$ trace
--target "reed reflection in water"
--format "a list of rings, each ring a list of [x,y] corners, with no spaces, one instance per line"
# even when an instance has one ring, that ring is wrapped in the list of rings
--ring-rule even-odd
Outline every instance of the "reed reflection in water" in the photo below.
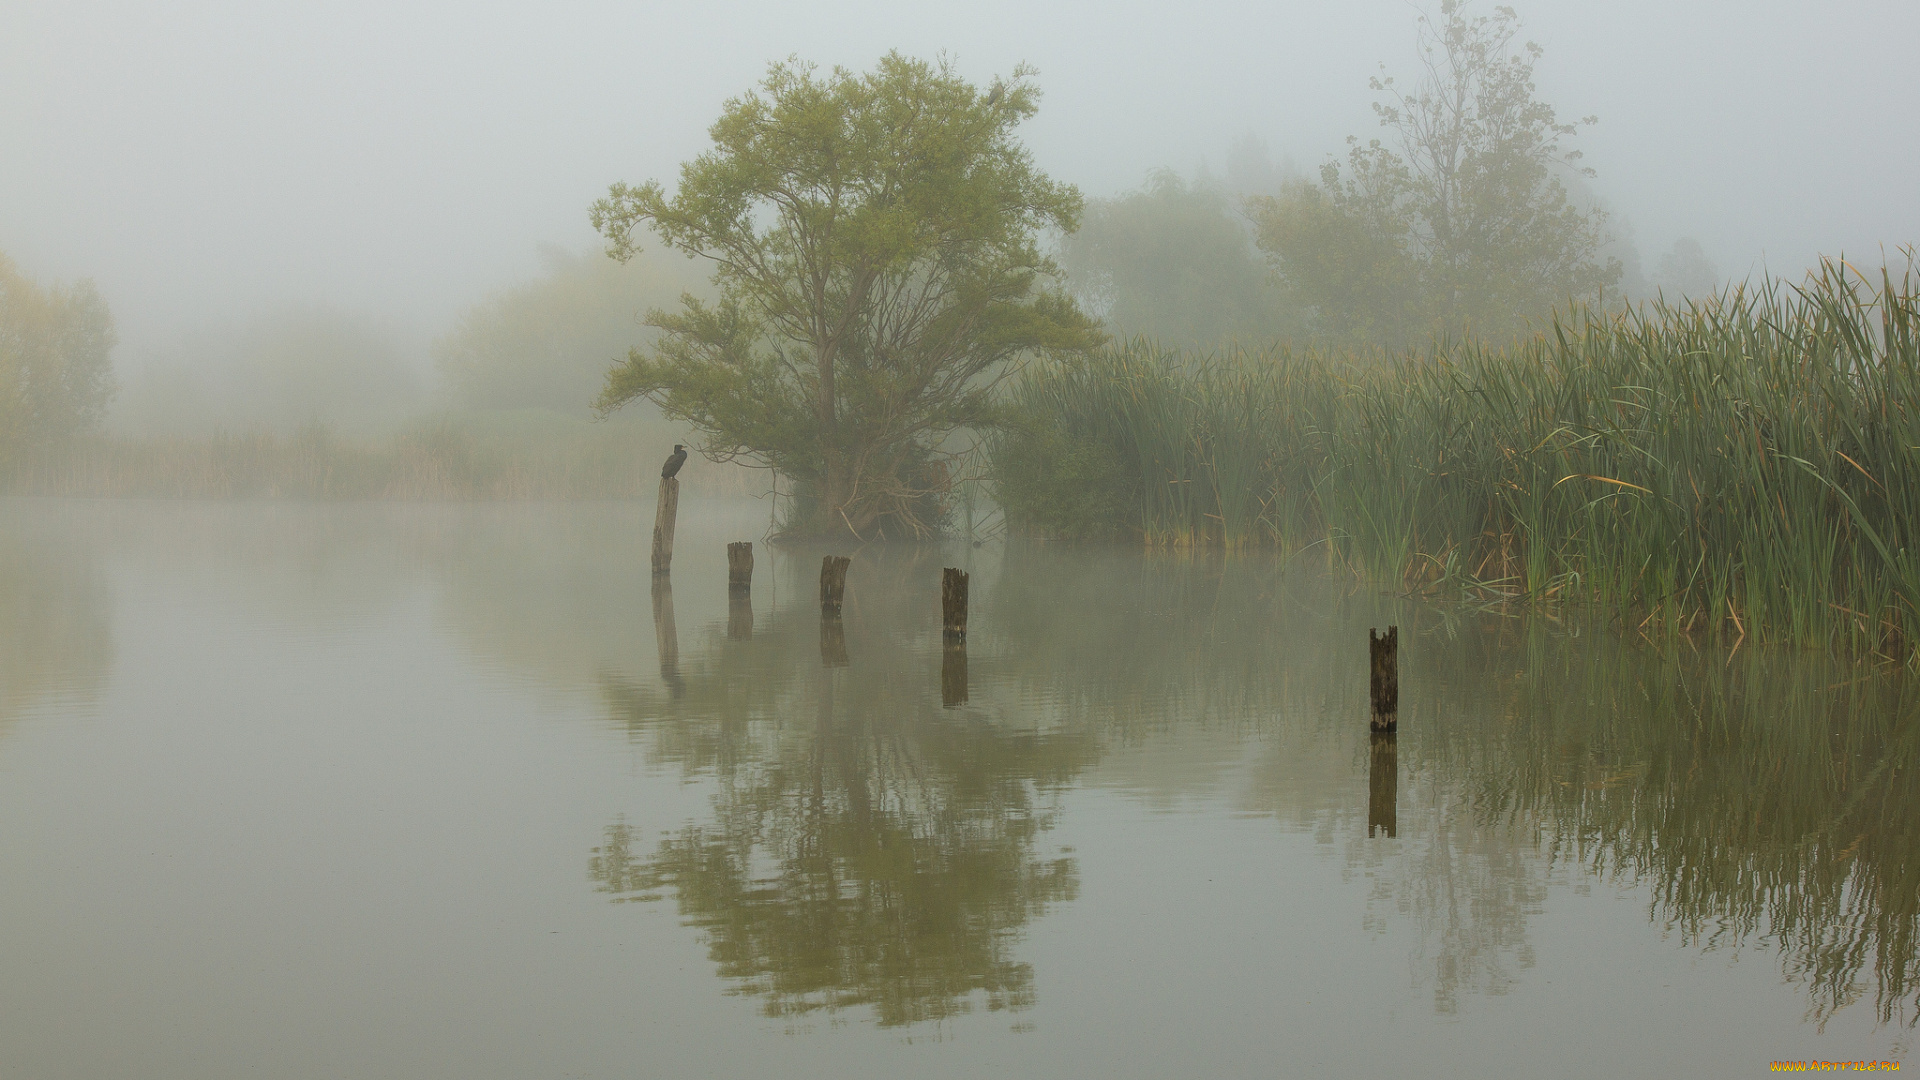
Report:
[[[598,886],[621,899],[673,896],[686,920],[706,933],[718,972],[778,1016],[864,1005],[886,1026],[1032,1003],[1033,972],[1017,957],[1021,927],[1076,893],[1074,861],[1042,854],[1039,838],[1058,820],[1064,791],[1133,768],[1146,783],[1178,746],[1226,746],[1213,768],[1235,806],[1322,836],[1347,864],[1378,875],[1366,920],[1407,920],[1419,928],[1413,971],[1445,1014],[1467,993],[1504,994],[1534,962],[1528,923],[1559,887],[1596,879],[1647,890],[1654,924],[1694,949],[1766,944],[1805,991],[1816,1022],[1866,997],[1884,1022],[1915,1016],[1918,869],[1912,681],[1811,655],[1628,644],[1613,628],[1406,605],[1346,590],[1267,560],[1161,560],[1014,547],[982,594],[970,658],[941,647],[927,601],[939,552],[868,550],[843,620],[822,620],[815,647],[811,610],[780,612],[752,641],[712,639],[689,657],[680,690],[617,677],[605,684],[609,709],[652,759],[716,781],[713,815],[649,847],[625,822],[612,824],[591,863]],[[1367,735],[1365,625],[1387,618],[1404,627],[1399,736]]]

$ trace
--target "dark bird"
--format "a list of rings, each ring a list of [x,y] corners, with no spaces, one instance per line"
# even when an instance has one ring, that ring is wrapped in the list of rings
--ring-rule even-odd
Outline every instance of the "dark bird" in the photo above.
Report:
[[[1002,96],[1004,91],[1004,86],[997,81],[992,87],[984,104],[989,108],[994,107],[998,102]]]
[[[683,445],[675,443],[674,452],[666,459],[661,472],[662,478],[671,478],[675,476],[687,459],[688,455]]]

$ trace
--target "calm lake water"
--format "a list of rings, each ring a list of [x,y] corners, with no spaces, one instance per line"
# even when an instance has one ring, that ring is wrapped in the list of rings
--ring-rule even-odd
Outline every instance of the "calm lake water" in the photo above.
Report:
[[[1327,579],[1322,563],[1012,544],[868,547],[852,554],[843,624],[822,628],[816,585],[822,549],[759,544],[750,612],[729,607],[724,543],[763,536],[768,510],[757,502],[685,503],[670,595],[651,596],[645,554],[650,505],[332,506],[0,500],[0,1075],[26,1077],[974,1077],[1759,1075],[1775,1060],[1904,1060],[1920,991],[1920,731],[1912,681],[1789,651],[1634,644],[1606,627],[1408,602]],[[1401,733],[1378,745],[1367,734],[1367,628],[1401,626]],[[964,658],[941,648],[938,575],[945,564],[972,572],[973,618]]]

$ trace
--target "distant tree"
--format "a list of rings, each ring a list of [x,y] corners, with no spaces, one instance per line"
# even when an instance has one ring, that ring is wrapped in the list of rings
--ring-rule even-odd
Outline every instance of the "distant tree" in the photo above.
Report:
[[[804,497],[788,529],[802,533],[921,532],[937,524],[944,505],[943,441],[954,431],[994,421],[993,387],[1025,353],[1090,348],[1101,335],[1072,299],[1042,287],[1058,270],[1036,245],[1042,230],[1072,231],[1082,210],[1079,193],[1038,173],[1013,129],[1037,110],[1039,95],[1025,66],[984,94],[942,63],[931,64],[894,53],[865,75],[837,68],[826,78],[796,59],[774,65],[758,90],[728,102],[710,132],[714,148],[683,166],[678,191],[670,198],[660,184],[615,185],[591,214],[617,260],[632,257],[643,225],[675,249],[712,261],[717,301],[684,297],[678,311],[648,315],[661,338],[612,370],[598,404],[603,414],[643,396],[704,432],[700,451],[717,460],[747,455],[774,467]]]
[[[1213,345],[1232,340],[1254,341],[1289,335],[1299,329],[1295,308],[1268,282],[1269,272],[1253,243],[1252,232],[1223,185],[1204,177],[1190,184],[1171,170],[1158,170],[1141,190],[1089,203],[1080,229],[1062,240],[1060,261],[1075,289],[1119,336],[1145,335],[1170,345]]]
[[[205,435],[215,430],[292,432],[316,426],[365,434],[391,428],[414,415],[423,404],[420,374],[399,332],[376,319],[344,310],[321,307],[268,312],[241,322],[205,326],[189,332],[141,369],[114,414],[115,427],[139,434]]]
[[[1659,259],[1656,269],[1654,285],[1670,300],[1686,297],[1700,299],[1714,295],[1723,284],[1719,269],[1706,254],[1699,241],[1692,238],[1683,238],[1676,241],[1670,250]]]
[[[700,277],[680,258],[643,258],[617,264],[594,253],[576,254],[557,248],[543,249],[544,273],[532,281],[501,291],[467,311],[457,327],[434,345],[434,358],[455,403],[468,409],[543,409],[585,415],[605,381],[608,364],[627,354],[649,309],[672,303]]]
[[[1345,171],[1329,160],[1317,185],[1298,184],[1280,196],[1254,200],[1260,246],[1273,259],[1284,286],[1315,311],[1317,329],[1326,336],[1401,345],[1442,330],[1498,337],[1513,334],[1569,298],[1591,299],[1620,280],[1621,265],[1601,252],[1607,238],[1605,211],[1575,206],[1555,170],[1578,168],[1579,151],[1561,151],[1561,139],[1575,134],[1576,125],[1560,123],[1553,107],[1536,99],[1532,71],[1542,49],[1531,43],[1512,49],[1520,23],[1512,7],[1497,7],[1491,16],[1468,18],[1458,0],[1443,0],[1439,27],[1422,17],[1422,77],[1405,92],[1390,78],[1374,78],[1370,85],[1388,99],[1374,104],[1382,125],[1397,133],[1397,146],[1350,138]]]
[[[25,277],[7,257],[0,253],[0,462],[32,449],[57,444],[98,424],[115,391],[110,355],[117,340],[111,313],[92,282],[85,279],[64,287],[44,287]]]

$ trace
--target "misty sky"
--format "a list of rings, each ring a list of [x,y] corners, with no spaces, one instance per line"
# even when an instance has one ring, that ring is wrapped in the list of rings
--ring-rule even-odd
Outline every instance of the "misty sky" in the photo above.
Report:
[[[790,55],[864,70],[890,48],[925,57],[944,51],[980,83],[1024,60],[1037,65],[1046,99],[1025,133],[1042,168],[1095,196],[1137,186],[1155,166],[1220,168],[1233,141],[1251,134],[1309,171],[1351,135],[1376,132],[1367,80],[1378,64],[1411,75],[1418,8],[1400,0],[1226,4],[974,0],[966,5],[735,2],[494,4],[213,2],[109,3],[0,0],[0,247],[36,278],[94,277],[120,319],[123,365],[184,328],[287,305],[332,306],[404,321],[423,336],[437,333],[484,293],[538,271],[537,244],[594,245],[585,209],[614,180],[673,179],[679,162],[699,151],[724,99],[754,85],[770,60]],[[1629,221],[1648,266],[1675,237],[1696,235],[1725,273],[1797,272],[1822,251],[1878,258],[1878,247],[1920,242],[1919,3],[1884,0],[1536,1],[1515,4],[1546,55],[1537,70],[1541,95],[1567,119],[1595,112],[1602,122],[1573,140],[1600,174],[1593,189]]]

